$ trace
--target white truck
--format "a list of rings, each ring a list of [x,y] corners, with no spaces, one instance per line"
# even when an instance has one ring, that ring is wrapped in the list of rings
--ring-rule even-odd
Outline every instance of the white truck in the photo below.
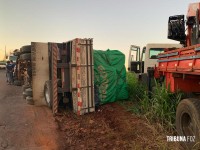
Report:
[[[1,61],[0,64],[0,69],[5,69],[6,67],[6,62],[5,61]]]
[[[142,52],[140,48],[140,47],[135,45],[131,45],[130,48],[128,62],[128,71],[133,72],[134,72],[137,74],[147,73],[147,68],[150,67],[155,67],[155,66],[157,63],[157,55],[160,53],[165,52],[163,51],[167,48],[173,48],[171,49],[178,48],[184,47],[180,44],[176,44],[164,43],[150,43],[143,47]]]

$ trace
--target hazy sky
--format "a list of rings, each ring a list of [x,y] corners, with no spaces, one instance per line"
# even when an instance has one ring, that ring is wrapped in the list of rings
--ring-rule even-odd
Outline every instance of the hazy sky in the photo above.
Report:
[[[170,43],[175,41],[167,40],[167,27],[168,17],[171,15],[187,14],[188,4],[197,1],[185,0],[0,0],[0,55],[4,54],[5,44],[8,51],[18,49],[24,45],[30,44],[31,41],[38,42],[62,42],[77,38],[94,38],[94,48],[103,50],[108,49],[117,49],[128,55],[128,51],[131,44],[142,46],[146,45],[148,43]]]

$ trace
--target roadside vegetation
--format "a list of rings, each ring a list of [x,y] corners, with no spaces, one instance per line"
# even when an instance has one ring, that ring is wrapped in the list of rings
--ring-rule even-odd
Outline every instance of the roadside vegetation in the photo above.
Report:
[[[127,81],[129,96],[129,105],[125,105],[129,112],[130,111],[134,113],[139,115],[143,115],[146,119],[152,123],[160,124],[159,125],[160,127],[167,131],[174,131],[175,124],[176,108],[182,96],[182,93],[178,92],[179,93],[171,93],[166,87],[164,83],[162,85],[158,83],[155,80],[155,85],[152,92],[148,94],[147,85],[144,84],[140,82],[138,82],[136,75],[128,72],[127,75]],[[148,95],[150,94],[151,96]]]

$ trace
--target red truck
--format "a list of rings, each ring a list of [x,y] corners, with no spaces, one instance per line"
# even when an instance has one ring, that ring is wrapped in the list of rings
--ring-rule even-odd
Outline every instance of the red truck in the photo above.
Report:
[[[165,49],[165,52],[158,54],[158,65],[154,69],[154,75],[156,78],[165,79],[167,88],[170,88],[170,92],[182,91],[188,95],[188,98],[181,100],[177,107],[176,114],[176,128],[179,136],[187,139],[192,137],[195,141],[189,141],[181,142],[186,149],[191,149],[199,145],[200,139],[200,102],[199,98],[200,94],[200,31],[199,27],[200,19],[200,3],[193,3],[189,5],[186,22],[187,30],[187,34],[185,31],[185,24],[184,15],[169,16],[168,27],[168,38],[173,40],[180,41],[184,46],[183,48],[175,49]]]

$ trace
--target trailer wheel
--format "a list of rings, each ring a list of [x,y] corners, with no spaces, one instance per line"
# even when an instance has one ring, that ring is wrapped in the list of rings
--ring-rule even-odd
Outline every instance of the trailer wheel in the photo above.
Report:
[[[27,88],[31,88],[30,85],[23,85],[22,87],[24,93]]]
[[[177,108],[176,115],[176,128],[179,136],[185,136],[187,141],[188,142],[181,142],[181,145],[186,148],[189,149],[195,148],[196,150],[197,146],[200,148],[200,146],[198,142],[200,142],[200,100],[192,98],[188,98],[190,99],[185,99],[180,102]],[[196,145],[195,146],[195,147],[192,146]],[[196,141],[193,141],[194,140]]]
[[[32,89],[31,88],[27,88],[25,91],[25,95],[29,96],[33,96],[32,91]]]
[[[27,46],[23,46],[20,50],[21,53],[30,53],[31,51],[31,45],[25,45]]]
[[[44,87],[44,94],[45,100],[47,104],[48,107],[52,109],[52,85],[50,80],[48,81],[46,81]]]
[[[34,105],[34,102],[32,97],[28,96],[27,95],[26,100],[27,104]]]
[[[21,60],[31,60],[31,53],[23,53],[25,54],[21,54],[20,57]]]
[[[25,92],[23,92],[23,99],[26,99],[27,96]]]
[[[14,56],[19,56],[21,53],[17,51],[15,53],[14,51]]]

